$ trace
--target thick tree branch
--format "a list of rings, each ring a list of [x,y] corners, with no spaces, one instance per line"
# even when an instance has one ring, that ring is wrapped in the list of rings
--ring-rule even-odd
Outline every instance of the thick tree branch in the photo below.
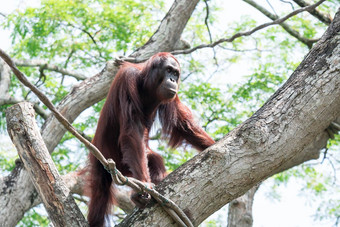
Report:
[[[309,11],[309,13],[318,19],[323,23],[327,25],[329,25],[331,23],[331,19],[330,17],[325,15],[316,9]],[[305,7],[310,5],[309,4],[303,0],[292,0],[301,7]]]
[[[253,203],[254,197],[256,192],[259,187],[259,184],[257,184],[243,195],[238,198],[233,200],[229,203],[228,218],[228,223],[227,227],[252,227],[253,225],[253,212],[252,214]]]
[[[14,61],[17,66],[28,67],[38,67],[52,71],[58,72],[62,74],[70,76],[75,78],[78,80],[84,80],[88,78],[84,75],[83,74],[71,71],[55,65],[49,64],[46,61],[42,60],[24,60],[16,59]]]
[[[39,132],[40,130],[35,122],[33,106],[28,102],[17,104],[7,109],[6,113],[7,123],[7,129],[10,136],[17,149],[21,159],[29,173],[35,187],[43,201],[50,218],[55,226],[88,226],[87,222],[75,202],[69,190],[61,179],[59,174],[45,145]]]
[[[215,47],[215,46],[225,42],[232,42],[236,39],[243,36],[249,36],[258,31],[264,28],[274,25],[280,24],[287,20],[288,19],[302,12],[310,10],[315,8],[324,2],[326,0],[322,0],[312,5],[296,10],[281,18],[277,19],[272,22],[269,22],[258,26],[249,31],[245,32],[240,32],[235,34],[229,38],[224,38],[210,44],[203,44],[190,49],[173,51],[171,52],[173,55],[184,54],[188,54],[193,52],[199,49],[206,48],[210,48]]]
[[[168,52],[173,51],[176,44],[180,39],[182,33],[188,21],[198,2],[198,0],[176,0],[168,12],[161,22],[161,23],[157,30],[152,36],[146,44],[142,47],[136,50],[131,56],[137,58],[137,61],[145,60],[152,56],[155,53],[163,51]]]
[[[0,60],[0,100],[0,105],[6,104],[6,102],[12,102],[14,101],[12,97],[11,99],[9,92],[10,78],[11,73],[10,69],[6,63],[1,59]]]

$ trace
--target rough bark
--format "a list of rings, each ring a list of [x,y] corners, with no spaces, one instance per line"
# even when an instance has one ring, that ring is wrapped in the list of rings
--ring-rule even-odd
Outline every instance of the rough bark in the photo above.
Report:
[[[305,161],[307,147],[316,140],[320,132],[324,131],[339,114],[340,104],[340,12],[338,11],[333,21],[321,39],[311,50],[300,65],[284,85],[249,119],[243,123],[214,145],[190,160],[168,176],[156,189],[179,205],[189,216],[196,226],[213,213],[229,202],[243,194],[255,185],[281,170],[300,164],[296,160]],[[133,213],[121,223],[121,226],[172,226],[173,222],[157,204],[143,211],[139,210]]]
[[[42,200],[51,220],[55,226],[88,226],[87,222],[75,202],[70,191],[66,186],[59,174],[45,145],[40,134],[39,129],[35,121],[35,114],[33,107],[30,103],[25,102],[23,103],[17,104],[7,109],[6,113],[7,121],[7,129],[10,136],[18,151],[20,157],[29,173],[31,179]]]
[[[1,105],[5,104],[8,99],[10,99],[9,91],[10,77],[10,73],[11,73],[10,69],[6,63],[1,59],[0,60],[0,105]]]
[[[254,196],[258,188],[258,185],[256,185],[248,191],[243,195],[238,198],[233,200],[229,203],[228,218],[228,227],[252,227],[253,225],[253,220],[252,209]]]
[[[184,44],[179,44],[181,35],[190,17],[196,6],[199,1],[195,0],[187,1],[189,0],[175,0],[172,6],[165,17],[163,19],[160,25],[157,30],[145,45],[132,54],[133,57],[137,57],[139,59],[145,59],[151,57],[155,53],[163,51],[170,52],[178,48]],[[186,47],[186,45],[183,46]]]
[[[26,172],[21,165],[17,165],[12,173],[0,180],[0,196],[0,207],[6,207],[0,210],[0,222],[8,226],[15,226],[17,222],[21,219],[24,213],[36,203],[37,194]],[[62,113],[70,122],[73,122],[80,114],[84,110],[101,100],[106,96],[112,80],[118,69],[115,65],[113,61],[109,61],[101,72],[94,76],[87,79],[75,86],[65,98],[58,104],[58,111]],[[133,56],[144,59],[155,53],[162,51],[170,51],[177,47],[179,38],[198,1],[186,0],[176,0],[170,10],[162,21],[158,29],[150,40],[146,45],[135,52]],[[66,130],[57,120],[54,116],[49,116],[45,122],[41,130],[41,134],[49,152],[53,151],[60,141]],[[14,211],[18,212],[14,215],[5,215]],[[175,16],[172,15],[174,12]]]
[[[34,203],[37,199],[38,195],[30,179],[27,171],[23,167],[23,163],[17,163],[16,167],[9,175],[5,177],[0,179],[0,205],[3,209],[0,209],[0,222],[4,226],[10,227],[15,226],[20,221],[27,210],[28,207],[33,207]],[[11,208],[12,209],[7,209],[7,205]]]

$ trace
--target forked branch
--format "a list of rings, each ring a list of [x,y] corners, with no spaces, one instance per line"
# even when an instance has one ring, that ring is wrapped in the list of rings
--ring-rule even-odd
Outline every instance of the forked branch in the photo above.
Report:
[[[184,54],[189,54],[199,49],[208,48],[212,48],[222,43],[227,42],[232,42],[237,38],[244,36],[249,36],[258,31],[264,28],[274,25],[280,24],[287,20],[288,19],[300,13],[305,11],[309,11],[314,9],[325,1],[326,0],[322,0],[312,5],[301,8],[296,10],[281,18],[275,20],[271,22],[265,23],[256,27],[249,31],[245,32],[240,32],[235,34],[229,38],[223,38],[213,43],[209,44],[205,44],[199,45],[193,48],[185,50],[179,50],[171,52],[173,55]]]

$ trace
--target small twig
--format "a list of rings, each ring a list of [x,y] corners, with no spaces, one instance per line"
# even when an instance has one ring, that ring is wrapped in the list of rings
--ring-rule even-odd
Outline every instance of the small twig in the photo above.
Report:
[[[39,77],[37,81],[36,81],[34,85],[38,88],[45,83],[46,79],[46,75],[44,74],[44,70],[46,67],[46,65],[43,65],[39,67]],[[31,90],[29,90],[25,96],[24,99],[27,99],[28,97],[31,92]]]
[[[71,76],[77,79],[78,80],[83,80],[87,78],[85,75],[75,72],[70,71],[64,68],[54,65],[48,64],[47,62],[40,60],[14,60],[14,61],[17,66],[30,67],[42,67],[43,65],[44,69],[46,69],[52,71],[58,72],[62,74]]]
[[[325,148],[325,149],[322,161],[321,162],[322,165],[324,161],[327,157],[328,149],[328,148]]]
[[[291,4],[290,5],[293,11],[294,10],[295,10],[294,6],[291,2],[283,0],[279,0],[282,2],[287,4]]]
[[[22,83],[34,92],[43,103],[53,112],[55,116],[62,125],[85,145],[91,152],[101,163],[104,167],[111,175],[113,179],[116,184],[125,185],[125,184],[129,186],[138,192],[143,191],[147,192],[156,199],[156,201],[160,203],[174,220],[181,226],[193,227],[193,226],[190,220],[180,208],[174,203],[170,200],[161,195],[153,189],[151,189],[145,185],[145,183],[133,178],[123,176],[121,172],[116,168],[115,162],[111,159],[107,160],[95,146],[79,134],[75,128],[70,124],[66,118],[59,113],[53,104],[38,88],[28,81],[26,77],[15,65],[11,58],[0,48],[0,55],[7,64],[9,65],[13,72]],[[176,213],[175,217],[173,212],[168,210],[167,208],[172,208]]]
[[[275,25],[279,24],[296,15],[302,12],[311,10],[315,8],[324,2],[326,0],[322,0],[312,5],[298,9],[281,18],[278,19],[271,22],[265,23],[256,27],[249,31],[245,32],[240,32],[235,34],[229,38],[223,38],[213,43],[209,44],[205,44],[199,45],[193,48],[185,50],[179,50],[171,52],[173,55],[184,54],[188,54],[193,52],[199,49],[207,48],[211,48],[224,42],[232,42],[237,38],[244,36],[249,36],[258,31],[269,26]]]
[[[332,127],[336,129],[338,131],[340,131],[340,125],[336,122],[331,122],[330,126],[331,124],[331,128]]]
[[[88,203],[88,200],[84,199],[83,196],[79,196],[73,195],[74,199],[75,199],[86,204]]]
[[[89,32],[83,28],[79,27],[76,26],[70,23],[69,23],[65,26],[68,26],[72,27],[81,31],[87,35],[88,35],[91,40],[95,45],[98,51],[100,57],[103,58],[102,55],[101,51],[100,53],[100,48],[93,35]],[[95,36],[97,33],[96,31]]]
[[[188,75],[184,76],[183,77],[181,80],[183,82],[190,77],[193,73],[194,72],[189,72]]]
[[[272,10],[275,14],[276,16],[277,14],[274,8],[271,3],[267,0],[266,1],[271,8]]]
[[[331,159],[327,158],[327,159],[329,162],[333,170],[334,175],[333,176],[333,180],[334,178],[333,182],[333,186],[337,181],[337,174],[336,176],[337,171]]]
[[[209,36],[210,43],[212,43],[212,36],[210,30],[208,21],[209,17],[209,6],[207,2],[209,0],[204,0],[206,6],[206,10],[205,25],[206,25]]]
[[[205,25],[206,25],[209,36],[209,40],[211,44],[213,42],[212,39],[211,31],[210,30],[208,21],[209,17],[209,6],[207,2],[209,0],[204,0],[206,6],[206,10]],[[215,62],[215,63],[218,67],[218,62],[216,56],[216,52],[214,48],[212,48],[213,50],[213,56],[214,54],[213,58]]]

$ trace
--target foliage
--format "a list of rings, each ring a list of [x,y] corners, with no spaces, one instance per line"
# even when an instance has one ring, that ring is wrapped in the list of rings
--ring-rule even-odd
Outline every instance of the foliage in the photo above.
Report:
[[[36,226],[47,226],[51,223],[50,222],[46,214],[45,215],[41,215],[41,209],[42,205],[40,205],[39,208],[34,208],[25,213],[24,217],[23,218],[18,224],[17,226],[19,227]],[[40,211],[39,209],[40,207]]]
[[[12,42],[15,43],[14,50],[16,57],[23,57],[27,56],[53,60],[62,65],[66,63],[71,63],[74,68],[79,68],[90,67],[94,64],[102,62],[112,58],[112,53],[119,52],[123,54],[129,51],[147,41],[155,28],[153,22],[155,18],[155,14],[159,14],[159,10],[154,10],[163,7],[162,2],[154,0],[142,1],[123,0],[123,1],[106,0],[96,1],[88,0],[84,1],[74,0],[57,1],[53,0],[42,0],[40,8],[28,8],[23,12],[18,11],[8,16],[7,26],[13,28],[12,37]],[[134,23],[138,21],[141,23]]]
[[[336,198],[333,197],[333,198],[323,201],[320,205],[316,213],[315,218],[322,220],[332,219],[335,220],[334,226],[337,226],[340,215],[340,199],[338,195],[339,195],[340,191],[338,190],[336,190],[333,195],[336,195]]]
[[[240,121],[242,113],[237,113],[234,104],[233,100],[228,100],[225,98],[231,95],[226,92],[223,92],[220,88],[214,87],[209,83],[203,83],[198,81],[195,83],[190,84],[184,88],[180,94],[183,99],[187,101],[189,105],[195,114],[199,115],[198,119],[200,119],[201,124],[206,131],[211,133],[215,139],[220,139],[223,135],[227,134],[230,130],[238,125],[242,121]]]
[[[186,149],[181,148],[177,149],[171,149],[165,152],[163,156],[166,161],[165,160],[165,165],[167,169],[168,172],[171,172],[176,169],[183,164],[188,160],[193,157],[196,153],[196,151],[192,149],[188,149],[188,147],[184,148]],[[159,148],[159,151],[162,151],[162,149],[165,149],[165,146],[161,146],[157,148]]]
[[[329,185],[330,179],[328,176],[325,176],[321,173],[316,170],[312,165],[308,164],[303,164],[299,166],[286,171],[281,173],[276,174],[274,177],[275,186],[277,186],[281,184],[282,183],[287,184],[289,180],[291,177],[298,178],[304,181],[304,185],[302,186],[302,190],[310,190],[316,195],[318,195],[327,190],[326,184],[327,185]]]
[[[16,152],[14,151],[14,147],[12,147],[11,148],[9,144],[4,141],[0,145],[0,174],[7,173],[13,170],[15,166],[15,160],[18,159],[18,156]],[[11,150],[12,149],[12,152],[7,152]]]

